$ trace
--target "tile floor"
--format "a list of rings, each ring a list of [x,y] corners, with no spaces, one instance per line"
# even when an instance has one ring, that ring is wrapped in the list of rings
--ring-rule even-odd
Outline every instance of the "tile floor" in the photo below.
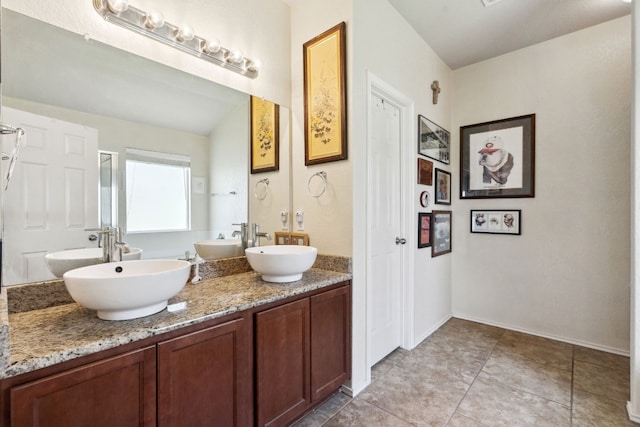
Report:
[[[339,426],[388,427],[421,426],[474,427],[479,426],[595,426],[638,426],[627,419],[626,408],[629,391],[629,358],[543,338],[453,318],[412,351],[398,349],[373,367],[371,385],[354,399],[339,393],[297,423],[294,427]]]

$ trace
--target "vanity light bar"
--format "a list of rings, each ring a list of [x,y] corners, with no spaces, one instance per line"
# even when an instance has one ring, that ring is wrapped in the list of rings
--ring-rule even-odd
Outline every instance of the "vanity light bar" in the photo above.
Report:
[[[260,65],[259,61],[244,57],[239,50],[233,50],[222,47],[216,39],[208,40],[194,34],[192,29],[187,26],[180,27],[164,21],[162,15],[154,11],[146,12],[129,5],[126,0],[93,0],[94,9],[107,21],[116,24],[197,57],[225,68],[252,79],[257,77]]]

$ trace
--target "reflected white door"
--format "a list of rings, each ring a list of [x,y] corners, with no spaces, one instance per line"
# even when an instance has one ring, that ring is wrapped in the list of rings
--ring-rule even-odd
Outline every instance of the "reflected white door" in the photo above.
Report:
[[[396,244],[396,238],[401,237],[402,225],[401,187],[402,183],[400,163],[401,143],[401,110],[389,101],[372,94],[370,109],[370,125],[371,139],[368,185],[369,202],[368,213],[370,248],[368,263],[368,318],[370,346],[369,362],[371,366],[401,345],[402,335],[402,318],[401,313],[403,285],[402,256],[402,244]]]
[[[47,268],[44,256],[47,252],[68,249],[96,246],[95,242],[90,242],[85,228],[98,226],[98,180],[97,155],[98,137],[97,130],[80,125],[8,108],[3,106],[3,122],[25,129],[24,139],[9,187],[3,194],[3,285],[44,280],[55,278]],[[3,152],[10,152],[15,140],[12,136],[3,136]],[[3,161],[3,171],[7,170],[8,161]]]

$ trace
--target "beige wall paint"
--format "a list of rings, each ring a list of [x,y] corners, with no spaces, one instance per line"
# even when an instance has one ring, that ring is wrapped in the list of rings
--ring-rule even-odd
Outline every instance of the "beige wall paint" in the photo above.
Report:
[[[629,351],[630,189],[630,159],[631,21],[628,16],[454,71],[454,141],[458,140],[459,126],[527,114],[536,113],[536,197],[527,199],[455,200],[453,246],[453,311],[455,315],[622,353]],[[469,209],[522,209],[522,237],[469,234]],[[454,176],[454,195],[459,193],[458,178]],[[457,143],[452,159],[458,159]]]
[[[248,168],[247,161],[249,154],[249,128],[248,124],[249,116],[249,98],[246,103],[233,110],[218,124],[209,137],[210,153],[209,163],[211,172],[208,184],[208,190],[211,216],[208,229],[212,232],[212,238],[216,238],[220,232],[224,234],[226,238],[230,238],[233,231],[240,228],[231,224],[248,222],[249,197],[248,190]],[[229,194],[233,191],[237,194]]]
[[[317,247],[320,253],[348,256],[352,255],[352,170],[353,154],[350,150],[353,145],[351,125],[348,128],[349,159],[345,160],[305,167],[304,130],[303,44],[318,35],[341,22],[346,21],[347,55],[347,93],[350,93],[352,78],[351,67],[353,50],[351,35],[353,31],[351,1],[338,0],[314,1],[293,1],[291,8],[291,61],[292,123],[292,203],[293,213],[299,210],[304,213],[304,232],[309,234],[311,245]],[[314,198],[310,193],[307,186],[309,178],[318,171],[325,171],[327,175],[327,191],[322,197]],[[348,110],[347,115],[349,125],[352,101],[347,95]],[[299,231],[294,218],[292,231]]]
[[[410,284],[404,296],[406,303],[405,309],[412,307],[412,317],[405,319],[406,340],[405,346],[414,347],[451,315],[451,267],[452,257],[448,255],[432,258],[430,248],[417,249],[417,212],[429,212],[435,209],[449,209],[449,206],[432,204],[426,208],[419,206],[419,193],[425,190],[434,195],[434,187],[417,185],[417,114],[423,115],[446,129],[451,130],[451,116],[453,84],[451,71],[386,0],[360,0],[355,2],[354,25],[353,84],[351,94],[353,101],[353,114],[350,121],[353,131],[352,151],[354,155],[354,221],[356,229],[354,236],[354,268],[359,269],[365,261],[366,243],[366,230],[364,226],[366,207],[367,175],[376,174],[375,170],[367,171],[367,155],[366,142],[368,138],[367,107],[367,73],[371,73],[408,99],[413,107],[407,111],[409,123],[403,130],[408,140],[403,160],[403,173],[406,184],[404,237],[409,241],[404,247],[405,263]],[[438,104],[433,104],[430,86],[434,80],[438,80],[441,88]],[[434,168],[452,171],[449,165],[434,161]],[[358,275],[366,275],[366,271],[358,271]]]
[[[630,345],[631,349],[630,384],[630,398],[627,407],[630,418],[636,422],[640,422],[640,325],[638,325],[638,309],[640,309],[640,294],[637,289],[640,284],[640,269],[638,264],[640,245],[640,236],[638,232],[640,224],[640,151],[637,147],[640,136],[640,82],[638,77],[640,72],[640,12],[637,1],[633,4],[632,21],[632,31],[633,85],[631,151],[630,149],[632,167],[631,174],[632,178],[631,193],[631,296],[631,318]]]

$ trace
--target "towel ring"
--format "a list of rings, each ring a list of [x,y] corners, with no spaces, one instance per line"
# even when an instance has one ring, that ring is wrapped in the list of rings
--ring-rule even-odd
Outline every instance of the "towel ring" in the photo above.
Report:
[[[254,196],[255,196],[257,200],[263,200],[267,197],[269,190],[269,180],[268,178],[264,178],[256,182],[254,190]],[[261,187],[264,187],[261,192]]]
[[[309,178],[308,183],[308,190],[312,197],[317,198],[321,197],[326,191],[327,183],[327,175],[325,171],[321,171],[314,174]],[[311,190],[311,184],[312,180],[316,177],[320,178],[322,182],[321,186],[321,190],[319,192],[315,193]]]

